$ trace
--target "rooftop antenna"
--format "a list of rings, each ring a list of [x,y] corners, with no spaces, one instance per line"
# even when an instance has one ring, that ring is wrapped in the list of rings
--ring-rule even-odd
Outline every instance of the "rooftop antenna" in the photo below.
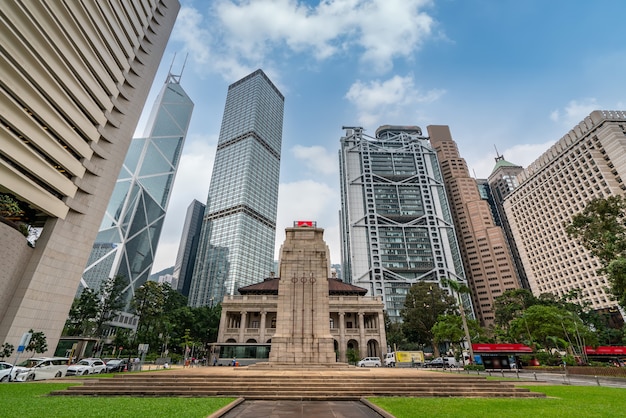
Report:
[[[500,161],[504,159],[504,156],[499,154],[499,153],[495,144],[494,143],[494,148],[496,152],[496,156],[495,160],[496,162]]]
[[[166,83],[172,82],[178,84],[179,84],[188,58],[188,54],[186,55],[180,74],[177,75],[172,73],[172,68],[176,57],[176,53],[175,53],[169,68]]]

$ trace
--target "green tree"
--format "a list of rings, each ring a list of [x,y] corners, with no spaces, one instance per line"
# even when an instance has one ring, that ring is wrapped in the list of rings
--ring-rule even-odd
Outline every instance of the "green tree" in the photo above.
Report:
[[[606,198],[597,198],[588,202],[583,211],[572,217],[571,223],[565,225],[567,234],[575,239],[601,261],[603,267],[600,272],[605,273],[610,284],[610,290],[622,307],[626,307],[626,199],[621,196],[610,196]]]
[[[390,347],[392,351],[403,349],[407,349],[409,344],[402,330],[402,324],[391,320],[387,312],[384,312],[384,317],[386,338],[388,346]],[[384,349],[386,350],[386,346]]]
[[[495,321],[496,325],[508,331],[510,322],[522,315],[527,308],[537,303],[535,298],[529,290],[523,289],[512,289],[506,291],[501,295],[494,299],[494,305]]]
[[[95,327],[95,321],[100,309],[100,301],[96,293],[92,289],[84,288],[79,298],[75,298],[70,309],[69,315],[64,327],[63,335],[72,336],[93,336]]]
[[[25,351],[30,352],[38,353],[42,353],[46,352],[48,348],[45,334],[42,332],[35,332],[32,328],[28,332],[32,334],[29,344],[25,347]]]
[[[24,215],[24,212],[20,206],[19,202],[14,199],[10,196],[5,194],[0,194],[0,217],[11,219],[20,217]]]
[[[463,329],[468,346],[468,349],[470,357],[470,362],[474,362],[474,355],[472,345],[472,340],[469,331],[463,302],[462,297],[463,294],[468,295],[470,294],[470,290],[468,286],[455,280],[443,278],[441,281],[443,285],[449,287],[453,292],[456,295],[457,301],[461,316]]]
[[[444,291],[435,283],[420,282],[411,286],[406,296],[404,308],[401,311],[401,316],[403,320],[402,327],[403,332],[409,342],[414,342],[420,344],[431,344],[435,355],[439,355],[438,347],[434,340],[432,329],[437,320],[437,316],[452,313],[456,311],[456,304],[454,298]]]
[[[108,279],[102,283],[98,295],[100,302],[94,322],[95,330],[95,336],[100,337],[103,335],[105,328],[105,323],[111,319],[117,311],[120,311],[125,305],[125,297],[123,290],[127,283],[125,276],[117,275],[114,277]]]
[[[0,349],[0,358],[4,359],[5,358],[10,357],[14,351],[15,347],[11,344],[5,342]]]
[[[584,345],[595,345],[597,340],[595,334],[581,320],[577,315],[560,307],[547,305],[533,305],[526,310],[523,315],[513,320],[510,325],[510,334],[516,342],[523,342],[529,345],[537,343],[544,348],[554,346],[554,337],[561,341],[567,341],[567,345],[574,351],[574,354],[584,354]]]

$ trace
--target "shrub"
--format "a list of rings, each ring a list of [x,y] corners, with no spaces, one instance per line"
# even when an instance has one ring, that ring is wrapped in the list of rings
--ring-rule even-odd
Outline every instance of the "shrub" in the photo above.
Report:
[[[472,364],[468,365],[466,365],[464,366],[464,370],[473,371],[484,371],[485,369],[484,365]]]

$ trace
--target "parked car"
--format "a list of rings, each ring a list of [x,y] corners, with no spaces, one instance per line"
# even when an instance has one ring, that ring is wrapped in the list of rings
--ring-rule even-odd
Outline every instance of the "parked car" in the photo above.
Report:
[[[42,380],[61,377],[65,376],[68,369],[68,365],[69,359],[62,357],[52,357],[48,358],[31,358],[26,360],[18,365],[22,370],[16,375],[15,380],[18,381],[25,381]]]
[[[428,362],[425,363],[425,367],[435,368],[439,368],[448,367],[459,367],[459,363],[456,361],[454,357],[438,357]]]
[[[87,358],[79,361],[79,362],[68,367],[66,376],[70,376],[83,375],[105,373],[106,371],[106,367],[105,362],[98,358]]]
[[[360,367],[381,367],[382,363],[381,364],[381,359],[378,357],[367,357],[357,362],[357,366]]]
[[[15,380],[16,375],[28,369],[17,366],[13,367],[13,365],[9,363],[5,362],[0,362],[0,382],[7,382],[11,380]]]
[[[110,373],[111,372],[121,372],[125,371],[128,363],[126,359],[112,359],[106,362],[106,372]]]

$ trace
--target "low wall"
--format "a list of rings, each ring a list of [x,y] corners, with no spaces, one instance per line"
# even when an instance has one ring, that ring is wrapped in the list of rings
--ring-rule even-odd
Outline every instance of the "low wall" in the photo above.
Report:
[[[580,366],[567,366],[567,373],[571,375],[585,375],[596,376],[617,377],[626,378],[626,368],[616,367],[602,367]],[[524,367],[524,370],[529,371],[534,371],[548,373],[557,373],[562,374],[564,371],[562,367]]]

